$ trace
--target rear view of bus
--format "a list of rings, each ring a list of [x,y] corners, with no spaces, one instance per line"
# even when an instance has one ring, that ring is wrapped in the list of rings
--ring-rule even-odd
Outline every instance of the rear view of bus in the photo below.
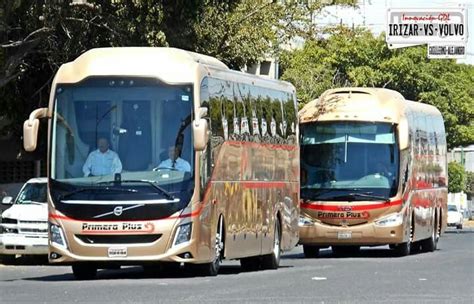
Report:
[[[279,158],[290,153],[298,155],[298,129],[294,88],[290,84],[267,80],[232,70],[215,58],[173,48],[106,48],[90,50],[72,62],[62,65],[53,81],[49,107],[35,110],[24,124],[24,146],[27,151],[35,150],[40,117],[49,118],[48,178],[49,228],[49,258],[51,263],[71,264],[76,278],[94,279],[98,268],[128,264],[141,265],[150,269],[178,269],[183,262],[202,275],[217,275],[222,258],[252,258],[268,268],[277,268],[281,251],[295,246],[298,234],[298,162],[279,162],[283,168],[262,173]],[[275,117],[289,145],[281,145],[278,151],[271,144],[261,145],[264,140],[284,140],[276,136],[265,136],[266,123],[261,110],[264,99],[273,105],[268,121]],[[259,112],[262,120],[256,118]]]
[[[363,246],[389,245],[399,255],[407,255],[413,250],[435,251],[440,234],[446,226],[447,177],[446,156],[446,141],[443,120],[439,111],[432,106],[405,100],[401,94],[392,90],[372,88],[340,88],[326,91],[319,99],[309,103],[300,112],[301,156],[301,202],[300,239],[306,257],[317,257],[320,248],[332,247],[335,254],[353,253]]]

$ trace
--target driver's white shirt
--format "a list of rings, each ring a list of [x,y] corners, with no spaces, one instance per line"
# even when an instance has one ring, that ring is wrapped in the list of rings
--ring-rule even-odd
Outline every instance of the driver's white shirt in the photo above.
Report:
[[[174,168],[179,171],[189,172],[191,171],[191,167],[189,163],[185,160],[179,157],[175,160],[175,163],[173,167],[173,161],[170,159],[165,160],[160,163],[158,167],[159,168]]]

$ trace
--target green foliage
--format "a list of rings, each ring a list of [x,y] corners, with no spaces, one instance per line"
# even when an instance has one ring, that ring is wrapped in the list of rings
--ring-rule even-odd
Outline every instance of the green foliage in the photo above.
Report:
[[[474,172],[468,172],[467,170],[466,175],[466,187],[465,192],[467,193],[468,197],[472,199],[472,198],[474,195]]]
[[[374,37],[369,31],[357,28],[353,30],[343,27],[337,27],[329,30],[327,39],[313,40],[307,41],[302,49],[284,53],[281,57],[281,64],[283,71],[282,78],[291,82],[296,86],[299,100],[304,104],[316,98],[329,88],[353,86],[372,87],[383,87],[399,91],[405,98],[430,104],[436,106],[443,115],[448,136],[448,147],[454,147],[474,143],[474,74],[474,67],[462,64],[457,64],[452,60],[428,60],[425,46],[413,47],[394,50],[388,49],[384,36]]]
[[[82,1],[65,0],[61,1],[33,0],[9,0],[0,2],[0,117],[14,123],[0,131],[0,133],[10,132],[20,137],[22,122],[34,108],[47,105],[51,80],[60,65],[77,57],[88,49],[100,47],[139,46],[170,46],[198,52],[217,57],[233,68],[239,68],[273,54],[280,45],[296,35],[303,37],[313,36],[316,28],[311,21],[314,14],[318,12],[325,6],[335,4],[354,5],[358,2],[354,0],[312,1],[306,3],[298,1],[238,0],[107,0],[88,0],[81,4],[75,4]]]
[[[466,173],[463,166],[460,164],[456,162],[450,162],[448,165],[448,191],[451,193],[456,193],[467,190],[466,189]]]

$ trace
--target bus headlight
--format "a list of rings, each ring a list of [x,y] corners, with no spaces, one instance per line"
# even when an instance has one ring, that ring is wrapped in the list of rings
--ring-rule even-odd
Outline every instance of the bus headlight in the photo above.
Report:
[[[65,239],[64,234],[60,226],[54,224],[50,224],[50,238],[51,242],[56,244],[64,248],[67,248]]]
[[[191,237],[192,227],[192,222],[184,224],[183,224],[179,226],[177,231],[174,243],[174,245],[178,245],[185,242],[189,241]]]
[[[396,213],[389,215],[382,218],[376,221],[375,220],[375,225],[385,227],[392,227],[401,225],[403,222],[403,215],[400,213]]]
[[[305,226],[310,226],[314,224],[314,220],[308,217],[304,216],[301,216],[300,215],[298,224],[300,227]]]

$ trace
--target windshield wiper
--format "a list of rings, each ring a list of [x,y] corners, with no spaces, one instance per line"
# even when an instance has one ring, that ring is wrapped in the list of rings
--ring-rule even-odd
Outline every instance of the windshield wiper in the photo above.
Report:
[[[82,188],[71,191],[60,195],[59,199],[62,200],[77,193],[86,192],[91,191],[89,192],[98,191],[103,191],[103,190],[115,192],[121,192],[134,193],[138,192],[137,190],[133,189],[113,188],[107,187],[84,187],[86,188]]]
[[[122,180],[118,183],[143,183],[151,185],[154,188],[160,193],[165,196],[168,200],[173,200],[176,198],[168,192],[168,191],[156,184],[156,182],[149,180]],[[98,184],[117,183],[115,181],[108,181],[106,182],[102,182]]]
[[[378,200],[383,200],[384,202],[388,202],[390,201],[389,198],[383,196],[373,195],[369,192],[364,193],[354,192],[355,193],[350,193],[345,195],[354,197],[358,196],[359,197],[370,198]]]
[[[25,200],[27,201],[23,201],[19,204],[30,204],[41,205],[45,204],[45,202],[41,202],[29,200]]]

